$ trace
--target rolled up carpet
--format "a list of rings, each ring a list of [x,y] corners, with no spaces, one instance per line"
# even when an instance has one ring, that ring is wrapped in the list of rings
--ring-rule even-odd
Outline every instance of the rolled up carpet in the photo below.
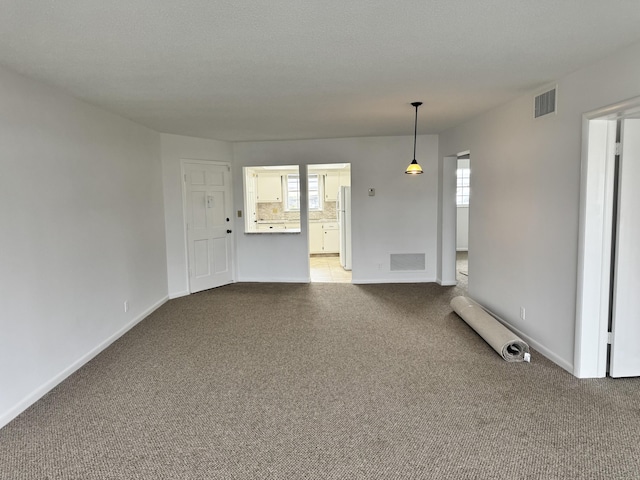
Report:
[[[530,361],[529,345],[513,333],[487,312],[477,303],[469,298],[463,296],[459,296],[452,299],[450,304],[454,311],[474,330],[505,360],[509,362],[515,362]]]

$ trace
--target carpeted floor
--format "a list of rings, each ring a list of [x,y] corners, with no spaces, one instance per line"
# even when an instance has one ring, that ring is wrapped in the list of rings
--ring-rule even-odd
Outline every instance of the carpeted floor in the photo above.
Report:
[[[429,284],[384,285],[316,284],[236,284],[170,301],[0,432],[0,478],[8,480],[35,479],[601,479],[640,478],[640,380],[578,380],[534,352],[532,364],[514,364],[505,362],[450,310],[449,300],[461,290]]]

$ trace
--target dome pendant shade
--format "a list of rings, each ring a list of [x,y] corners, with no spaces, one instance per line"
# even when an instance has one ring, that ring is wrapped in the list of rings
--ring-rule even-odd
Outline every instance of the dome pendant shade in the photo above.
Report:
[[[418,163],[416,159],[416,151],[417,129],[417,120],[418,108],[423,102],[414,102],[410,104],[415,107],[416,112],[415,112],[414,135],[414,157],[412,161],[405,171],[405,174],[410,174],[414,175],[423,173],[423,169]]]
[[[407,168],[405,172],[407,174],[421,174],[424,172],[423,171],[422,167],[418,164],[416,160],[414,159]]]

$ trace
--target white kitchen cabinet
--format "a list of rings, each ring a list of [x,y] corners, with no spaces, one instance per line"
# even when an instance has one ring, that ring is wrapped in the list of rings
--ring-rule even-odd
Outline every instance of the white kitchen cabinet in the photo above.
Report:
[[[309,250],[311,254],[332,253],[339,253],[339,233],[338,224],[334,222],[323,223],[319,222],[309,223]]]
[[[275,222],[259,223],[258,222],[256,230],[259,232],[268,232],[291,233],[300,233],[300,226],[299,222],[279,222]]]
[[[328,223],[322,225],[323,239],[323,253],[339,253],[340,242],[339,235],[339,229],[337,223]]]
[[[299,221],[297,222],[289,222],[285,223],[285,228],[287,231],[291,231],[295,230],[296,231],[300,231],[300,223]]]
[[[245,211],[244,215],[245,227],[245,232],[255,232],[257,229],[257,215],[256,192],[256,174],[250,173],[245,176]]]
[[[336,171],[328,171],[324,176],[324,197],[325,201],[330,201],[335,202],[337,199],[338,191],[340,186],[350,186],[351,181],[350,171]]]
[[[323,253],[339,253],[339,230],[323,230]]]
[[[282,178],[280,174],[260,173],[257,176],[257,184],[256,201],[260,203],[278,203],[282,202]]]
[[[325,201],[330,201],[335,202],[337,199],[338,192],[340,185],[340,173],[337,171],[329,171],[324,176],[324,195]]]
[[[322,223],[309,223],[309,250],[311,254],[323,253],[323,234]]]
[[[257,229],[259,232],[270,231],[284,231],[286,228],[284,223],[269,223],[265,224],[258,224]]]

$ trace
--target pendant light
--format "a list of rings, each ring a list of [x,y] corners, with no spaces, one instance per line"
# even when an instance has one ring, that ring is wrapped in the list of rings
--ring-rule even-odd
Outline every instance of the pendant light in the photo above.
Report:
[[[415,113],[414,136],[414,153],[412,161],[405,171],[406,174],[412,174],[414,175],[423,173],[423,169],[418,163],[416,159],[416,151],[417,129],[417,122],[418,108],[423,102],[412,102],[411,105],[415,107],[416,112]]]

